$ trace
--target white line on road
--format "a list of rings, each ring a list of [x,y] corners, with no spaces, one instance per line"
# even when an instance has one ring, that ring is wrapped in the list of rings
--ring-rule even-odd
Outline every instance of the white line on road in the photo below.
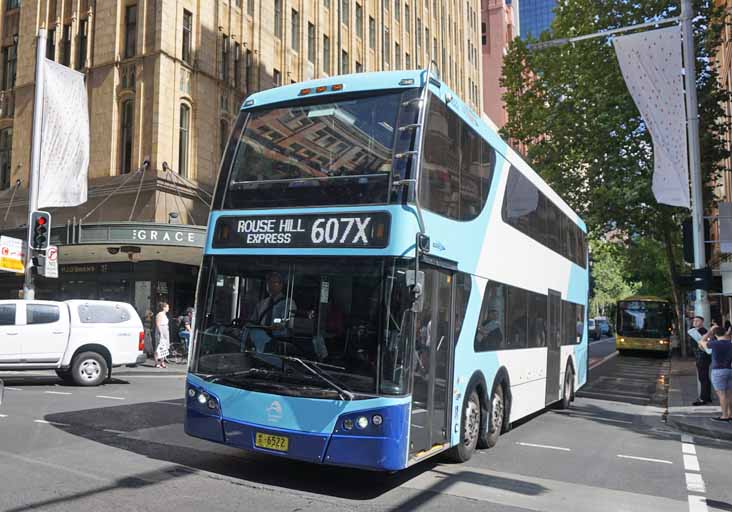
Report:
[[[687,454],[683,454],[683,458],[684,466],[687,471],[700,471],[700,467],[699,464],[698,459],[695,455]]]
[[[0,418],[6,418],[7,416],[8,415],[2,414],[0,414]]]
[[[682,445],[682,453],[685,454],[696,455],[695,445],[688,443],[690,442],[683,442]]]
[[[13,391],[23,391],[23,389],[19,388],[11,387],[7,387],[7,386],[3,389]]]
[[[690,512],[707,512],[708,510],[705,496],[692,495],[688,495],[689,509]]]
[[[117,397],[101,395],[97,395],[96,398],[108,399],[117,400],[125,400],[125,398],[121,397]]]
[[[104,433],[105,432],[116,434],[126,434],[126,432],[112,429],[103,429]]]
[[[46,394],[63,395],[72,395],[72,393],[68,392],[49,391],[45,391],[44,393]]]
[[[693,444],[694,440],[693,437],[687,434],[682,434],[681,439],[682,443],[686,443]]]
[[[605,363],[619,354],[616,350],[614,353],[612,353],[598,361],[590,365],[589,369],[593,369]]]
[[[518,442],[515,444],[528,447],[534,447],[539,448],[550,449],[569,452],[571,449],[563,447],[560,447],[548,445],[535,444],[531,443]]]
[[[687,489],[688,491],[701,493],[703,494],[706,492],[704,483],[701,474],[697,473],[689,473],[685,473]]]
[[[660,459],[649,458],[641,457],[626,455],[618,454],[617,457],[627,459],[637,460],[642,461],[658,463],[669,464],[673,464],[673,462],[671,461]]]
[[[35,423],[46,424],[57,426],[69,426],[69,424],[62,423],[45,420],[39,419],[34,420]]]

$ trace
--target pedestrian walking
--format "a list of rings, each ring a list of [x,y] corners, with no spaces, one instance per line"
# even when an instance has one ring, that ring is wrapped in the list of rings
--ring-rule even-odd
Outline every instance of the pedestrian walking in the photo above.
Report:
[[[156,316],[155,321],[157,344],[155,355],[156,368],[166,368],[166,364],[165,359],[169,353],[170,344],[169,321],[167,314],[169,310],[169,305],[165,302],[161,302],[159,305],[159,311]]]
[[[708,332],[704,326],[704,318],[700,316],[695,316],[692,322],[693,328],[689,330],[689,334],[696,341],[693,344],[693,350],[695,357],[700,392],[698,399],[692,404],[695,406],[700,406],[708,404],[712,402],[711,385],[710,374],[711,356],[699,343],[702,338]]]
[[[732,328],[726,330],[713,323],[710,331],[703,336],[699,343],[704,349],[711,349],[711,380],[720,401],[721,415],[711,420],[723,422],[732,422]]]

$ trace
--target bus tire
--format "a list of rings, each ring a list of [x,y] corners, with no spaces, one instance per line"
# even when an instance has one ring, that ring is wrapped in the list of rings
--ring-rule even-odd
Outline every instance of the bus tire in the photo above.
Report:
[[[466,396],[462,407],[461,432],[459,443],[447,452],[447,456],[454,462],[462,463],[470,459],[476,448],[480,430],[481,412],[481,408],[479,396],[477,391],[474,387]]]
[[[558,403],[558,409],[563,409],[561,410],[569,409],[574,393],[574,371],[571,365],[568,362],[567,368],[565,372],[565,376],[561,399]]]
[[[488,422],[485,435],[480,444],[481,447],[490,448],[494,447],[497,443],[499,437],[504,430],[504,426],[506,414],[506,404],[504,394],[503,383],[498,383],[494,388],[491,399]]]

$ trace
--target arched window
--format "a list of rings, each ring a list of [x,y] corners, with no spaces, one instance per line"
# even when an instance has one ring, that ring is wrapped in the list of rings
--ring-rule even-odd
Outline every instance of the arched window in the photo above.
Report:
[[[179,133],[179,154],[178,171],[182,176],[187,177],[189,173],[188,167],[189,165],[189,148],[190,126],[190,107],[185,104],[181,104],[180,108]]]
[[[227,121],[221,118],[220,123],[220,155],[223,156],[226,146],[228,139],[229,127]]]
[[[0,131],[0,191],[10,187],[10,180],[12,157],[12,148],[13,128],[7,128]]]
[[[132,172],[132,157],[134,129],[134,100],[128,99],[123,102],[121,106],[120,125],[120,174],[126,174]]]

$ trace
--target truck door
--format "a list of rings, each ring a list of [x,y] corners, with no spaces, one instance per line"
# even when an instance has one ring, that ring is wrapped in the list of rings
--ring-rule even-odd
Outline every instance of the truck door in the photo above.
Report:
[[[35,302],[25,302],[25,322],[19,328],[21,334],[23,358],[27,363],[55,363],[60,360],[66,348],[69,334],[69,321],[67,307],[63,304],[58,304]]]
[[[5,304],[0,304],[0,363],[19,363],[22,357],[20,333],[17,324],[16,317],[18,313],[18,309],[17,304],[7,303]]]

